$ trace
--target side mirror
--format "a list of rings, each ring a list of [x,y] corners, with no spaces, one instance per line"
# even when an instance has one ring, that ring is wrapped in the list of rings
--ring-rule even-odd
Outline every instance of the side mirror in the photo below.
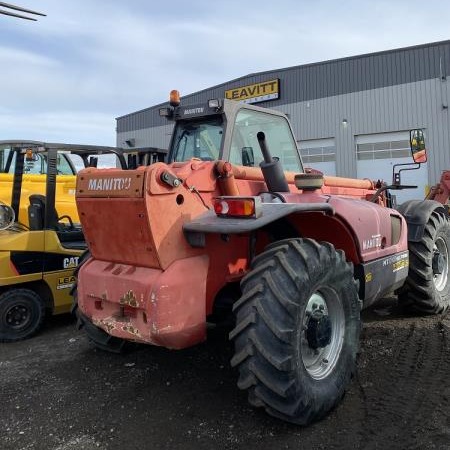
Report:
[[[255,162],[254,157],[253,148],[251,147],[243,147],[242,150],[242,162],[243,166],[246,166],[253,167]]]
[[[14,224],[15,219],[15,215],[14,210],[10,206],[3,203],[0,203],[0,230],[4,230],[8,228],[12,225]]]
[[[427,151],[425,145],[425,141],[424,134],[422,129],[414,129],[410,131],[410,146],[412,158],[415,163],[425,163],[427,160]]]

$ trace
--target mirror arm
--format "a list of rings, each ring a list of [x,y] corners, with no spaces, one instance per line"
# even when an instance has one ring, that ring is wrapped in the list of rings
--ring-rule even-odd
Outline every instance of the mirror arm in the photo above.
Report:
[[[421,167],[421,163],[405,163],[403,164],[395,164],[393,167],[393,178],[392,183],[394,186],[398,186],[401,184],[400,177],[400,173],[403,171],[413,170],[417,170]],[[402,166],[406,166],[409,168],[405,168],[401,169],[397,172],[395,172],[396,168]],[[410,166],[415,166],[413,167]]]

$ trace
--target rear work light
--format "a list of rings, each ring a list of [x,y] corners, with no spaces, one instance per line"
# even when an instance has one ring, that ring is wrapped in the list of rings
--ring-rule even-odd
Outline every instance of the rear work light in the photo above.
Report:
[[[172,110],[169,108],[160,108],[159,111],[159,116],[164,117],[170,117],[172,114]]]
[[[218,217],[224,217],[256,218],[261,216],[261,199],[258,197],[240,197],[222,196],[214,199],[214,210]]]
[[[214,109],[214,108],[218,110],[222,107],[222,104],[221,99],[212,99],[208,100],[208,107],[212,109]]]

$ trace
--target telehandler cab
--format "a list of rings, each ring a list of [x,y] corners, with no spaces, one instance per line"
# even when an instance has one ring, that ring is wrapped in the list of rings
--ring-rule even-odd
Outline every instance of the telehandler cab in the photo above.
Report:
[[[163,155],[155,149],[125,150],[113,147],[48,143],[32,141],[0,141],[0,342],[11,342],[32,336],[42,325],[46,311],[55,314],[69,312],[73,301],[70,292],[74,279],[73,272],[81,255],[87,248],[80,226],[75,201],[76,170],[70,155],[79,157],[85,166],[95,166],[99,155],[112,154],[116,156],[122,168],[135,167],[139,164],[148,164],[161,159],[154,156]]]
[[[389,293],[398,292],[401,302],[424,313],[441,313],[450,303],[448,271],[450,232],[446,206],[433,200],[408,201],[394,210],[390,191],[410,187],[401,185],[400,170],[416,168],[418,163],[396,169],[392,184],[327,176],[304,168],[289,121],[283,113],[224,99],[214,99],[205,104],[182,106],[174,91],[170,107],[159,112],[175,122],[167,162],[131,170],[106,170],[87,168],[77,175],[76,201],[90,250],[79,270],[74,302],[80,325],[98,348],[119,352],[128,341],[182,349],[206,340],[206,322],[228,320],[231,310],[236,323],[230,335],[236,350],[231,362],[239,371],[238,387],[247,391],[250,403],[283,420],[304,425],[323,417],[340,401],[355,369],[360,330],[360,311]],[[422,130],[412,130],[412,157],[425,150]]]

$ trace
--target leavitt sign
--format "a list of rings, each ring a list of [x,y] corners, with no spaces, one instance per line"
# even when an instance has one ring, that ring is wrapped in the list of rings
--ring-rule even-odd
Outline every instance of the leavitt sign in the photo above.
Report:
[[[245,86],[231,89],[225,91],[225,98],[238,101],[245,103],[254,103],[277,99],[279,98],[279,79],[272,80],[263,82]]]

